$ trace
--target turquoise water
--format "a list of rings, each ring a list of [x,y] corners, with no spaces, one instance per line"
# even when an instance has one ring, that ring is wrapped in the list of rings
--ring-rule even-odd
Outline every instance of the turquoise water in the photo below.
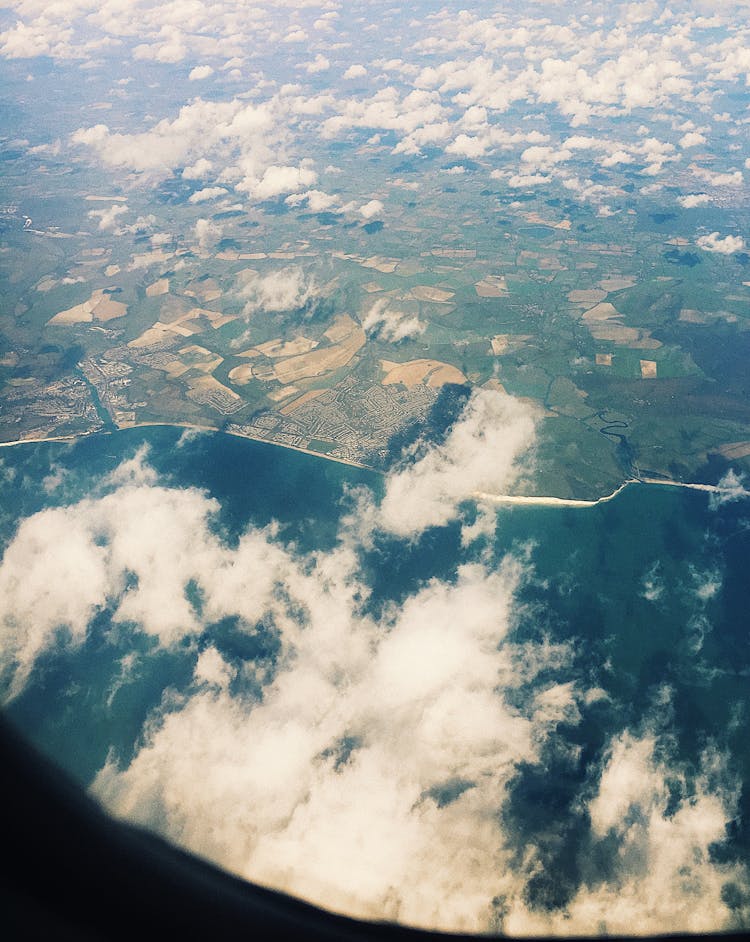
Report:
[[[275,520],[280,526],[280,538],[306,552],[329,549],[336,542],[340,513],[351,502],[346,495],[362,486],[379,493],[383,482],[378,474],[291,450],[217,433],[200,434],[181,443],[182,430],[169,427],[152,427],[91,436],[72,443],[44,442],[3,449],[0,453],[0,538],[5,549],[20,520],[49,507],[64,506],[102,493],[102,480],[145,444],[149,463],[159,474],[159,482],[168,486],[198,488],[220,503],[215,527],[230,546],[250,524],[263,528]],[[8,708],[8,715],[47,753],[87,786],[113,747],[124,758],[131,754],[148,713],[158,705],[166,688],[187,686],[195,663],[194,652],[157,651],[137,632],[127,633],[118,650],[102,639],[111,628],[110,611],[98,613],[90,633],[94,640],[72,656],[56,651],[43,655],[29,686]],[[128,649],[144,655],[138,684],[125,684],[108,710],[101,708],[120,672],[119,658]],[[60,484],[49,494],[43,484],[58,476]]]
[[[460,564],[479,561],[492,570],[508,553],[525,561],[525,573],[516,594],[512,630],[515,643],[572,643],[575,656],[566,669],[568,679],[602,691],[575,723],[561,723],[545,755],[545,775],[537,766],[519,767],[506,813],[542,847],[553,819],[557,834],[546,850],[547,875],[529,889],[532,901],[549,906],[563,905],[576,883],[588,826],[579,809],[580,791],[608,741],[616,732],[652,723],[666,689],[670,691],[664,722],[683,762],[696,764],[709,741],[724,751],[742,784],[737,816],[726,844],[716,851],[728,859],[750,859],[750,752],[747,748],[750,701],[747,568],[750,557],[750,506],[741,500],[711,509],[706,493],[639,484],[593,508],[509,506],[498,509],[495,539],[461,547],[461,522],[430,529],[413,543],[377,533],[359,549],[361,577],[372,593],[363,608],[377,618],[434,579],[455,582]],[[0,540],[8,546],[20,520],[45,508],[102,494],[104,477],[144,446],[162,485],[199,488],[220,504],[214,527],[230,547],[248,527],[279,522],[278,540],[304,555],[332,549],[337,543],[342,515],[351,512],[357,492],[381,497],[385,480],[376,474],[284,449],[218,434],[203,434],[183,440],[179,429],[153,428],[98,435],[72,443],[39,443],[4,449],[0,455]],[[111,754],[126,765],[140,742],[144,724],[167,690],[187,690],[195,664],[195,649],[187,645],[160,650],[133,626],[120,627],[113,642],[111,611],[98,612],[81,649],[53,648],[40,658],[25,690],[5,708],[16,724],[86,786]],[[229,658],[261,664],[273,675],[278,644],[272,629],[247,636],[227,619],[208,626],[201,644],[211,641]],[[135,682],[117,684],[127,652],[139,652],[142,666]],[[538,690],[539,677],[511,693],[522,711]],[[463,518],[470,521],[476,510],[467,504]],[[576,747],[577,760],[571,763],[569,747]],[[559,821],[568,822],[560,840]]]
[[[512,505],[499,509],[494,555],[498,561],[508,552],[530,555],[534,573],[519,593],[528,610],[518,629],[529,636],[545,630],[557,638],[575,638],[586,650],[591,666],[611,660],[612,671],[598,674],[598,682],[626,701],[639,697],[656,681],[677,683],[679,709],[721,724],[733,709],[734,697],[747,697],[747,590],[744,570],[750,557],[749,507],[741,501],[710,511],[706,494],[640,484],[624,491],[616,500],[589,509]],[[100,480],[144,444],[149,446],[148,461],[168,486],[200,488],[220,503],[218,525],[230,543],[250,524],[261,527],[275,520],[281,524],[281,537],[306,552],[330,548],[335,543],[342,511],[352,508],[348,492],[364,487],[381,494],[384,480],[374,473],[273,446],[219,434],[200,434],[177,447],[182,431],[165,426],[88,437],[75,443],[37,443],[6,449],[0,454],[2,465],[0,536],[6,544],[18,520],[45,507],[69,503],[95,493]],[[453,579],[457,566],[485,548],[461,549],[458,524],[427,531],[415,544],[380,536],[373,550],[364,554],[363,567],[374,589],[370,608],[377,612],[385,602],[399,602],[429,578]],[[711,629],[704,634],[698,654],[688,626],[694,607],[691,571],[721,573],[722,590],[704,606]],[[653,569],[663,590],[655,602],[645,599],[643,583]],[[63,484],[48,495],[40,482],[61,469]]]

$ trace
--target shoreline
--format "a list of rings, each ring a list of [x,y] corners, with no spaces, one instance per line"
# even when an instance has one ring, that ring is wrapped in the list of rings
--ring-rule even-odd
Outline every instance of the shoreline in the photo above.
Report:
[[[732,496],[736,498],[750,498],[750,490],[745,489],[739,490],[720,487],[714,484],[685,482],[649,477],[627,479],[610,493],[594,499],[574,498],[563,498],[554,496],[494,494],[477,490],[465,498],[487,503],[510,505],[591,508],[613,500],[628,487],[635,484],[654,485],[702,491],[706,493]],[[274,441],[257,436],[190,423],[142,422],[131,426],[117,427],[113,430],[101,429],[92,432],[66,436],[54,436],[22,439],[8,442],[0,442],[0,448],[52,442],[75,442],[98,434],[111,435],[117,432],[147,428],[172,428],[187,431],[193,430],[199,433],[220,433],[244,440],[291,450],[382,476],[384,472],[353,460],[337,457],[300,446]]]
[[[552,496],[522,495],[500,495],[483,492],[476,492],[471,496],[480,501],[499,504],[549,506],[582,508],[587,507],[593,507],[612,500],[633,483],[642,483],[635,479],[631,479],[624,482],[611,493],[596,499],[563,498]]]
[[[477,492],[472,495],[476,500],[498,504],[591,508],[613,500],[630,486],[639,484],[648,486],[655,485],[701,491],[705,493],[724,495],[733,499],[750,498],[750,490],[727,488],[712,484],[684,482],[665,479],[649,478],[632,478],[625,481],[611,493],[592,500],[547,496],[501,495]]]
[[[145,428],[173,428],[188,431],[193,430],[200,433],[221,433],[240,439],[292,450],[370,472],[382,476],[384,472],[353,460],[334,456],[307,448],[228,430],[223,430],[215,427],[186,423],[152,422],[142,422],[129,426],[117,426],[113,429],[102,428],[91,432],[64,436],[54,436],[27,438],[11,441],[0,442],[0,448],[52,442],[64,442],[73,443],[97,435],[107,435]]]

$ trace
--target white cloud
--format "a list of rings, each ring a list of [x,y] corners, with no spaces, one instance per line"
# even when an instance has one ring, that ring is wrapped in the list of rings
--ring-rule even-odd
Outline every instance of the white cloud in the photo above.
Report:
[[[565,919],[555,919],[553,932],[567,932],[575,925],[606,926],[607,933],[631,933],[635,924],[642,933],[659,933],[678,926],[685,932],[707,932],[717,925],[727,925],[730,918],[724,891],[726,883],[736,879],[743,886],[748,876],[739,864],[715,864],[712,859],[712,844],[725,840],[727,824],[735,813],[738,795],[736,784],[726,770],[723,757],[710,747],[702,755],[700,768],[695,772],[679,765],[669,740],[648,731],[639,736],[627,732],[612,739],[595,793],[587,805],[594,837],[603,843],[614,841],[618,850],[613,870],[603,882],[592,872],[591,887],[582,887],[566,907]],[[536,931],[549,931],[549,924],[539,919]],[[529,919],[524,913],[518,924],[528,931]],[[512,919],[507,931],[515,931]]]
[[[568,150],[542,146],[532,146],[524,150],[521,155],[521,161],[530,171],[548,170],[560,163],[569,160],[573,154]]]
[[[689,194],[677,198],[678,204],[685,208],[694,208],[707,205],[710,203],[710,198],[708,194],[702,193],[697,194]]]
[[[547,725],[546,713],[526,718],[508,706],[495,688],[501,679],[513,686],[514,650],[503,643],[508,629],[509,602],[519,573],[511,564],[491,573],[476,565],[463,568],[454,586],[435,582],[410,597],[386,633],[351,610],[350,559],[322,560],[305,576],[285,554],[274,553],[270,567],[287,578],[292,598],[309,612],[302,631],[272,598],[273,582],[262,579],[252,594],[271,606],[282,629],[282,668],[256,705],[232,698],[226,690],[227,666],[214,655],[202,655],[197,672],[202,686],[178,708],[161,717],[130,764],[121,770],[109,763],[100,773],[93,790],[114,811],[162,830],[173,839],[243,875],[357,915],[479,931],[487,925],[493,891],[498,886],[498,864],[504,859],[503,834],[495,810],[518,760],[533,760]],[[256,540],[241,562],[256,571],[269,569],[263,541]],[[452,781],[467,781],[453,801],[443,807],[430,792]],[[214,769],[196,789],[195,771]],[[235,594],[243,582],[228,587]]]
[[[744,182],[744,178],[741,171],[724,172],[716,172],[693,165],[690,168],[694,175],[703,182],[711,186],[721,187],[725,186],[734,187],[742,186]]]
[[[190,81],[202,80],[207,78],[214,74],[214,70],[210,65],[195,66],[190,72],[188,77]]]
[[[296,310],[304,306],[312,300],[320,296],[321,290],[314,278],[308,275],[299,267],[290,266],[264,275],[251,271],[243,273],[240,296],[245,302],[243,313],[247,318],[258,311],[276,312]]]
[[[582,835],[579,883],[563,908],[546,909],[530,903],[530,884],[545,866],[543,842],[515,816],[513,797],[523,787],[522,772],[550,776],[548,745],[578,753],[558,730],[578,724],[584,706],[608,697],[599,687],[585,689],[575,679],[574,646],[542,640],[522,642],[514,635],[517,590],[526,570],[517,558],[460,564],[451,578],[423,581],[376,618],[361,607],[370,590],[357,550],[359,537],[379,514],[370,495],[353,512],[332,549],[304,554],[280,541],[277,527],[250,528],[230,544],[212,526],[219,504],[198,490],[161,487],[141,451],[112,474],[113,492],[64,508],[45,510],[22,522],[0,563],[0,655],[15,672],[14,692],[21,690],[39,653],[57,644],[56,627],[68,625],[69,645],[82,645],[97,611],[107,604],[117,625],[148,634],[163,648],[179,644],[182,657],[194,657],[193,682],[174,692],[148,717],[132,757],[112,754],[95,779],[93,792],[112,812],[149,827],[240,875],[354,915],[459,931],[546,935],[627,932],[634,924],[651,933],[672,930],[708,931],[733,925],[723,889],[729,882],[748,887],[746,868],[714,856],[737,812],[738,788],[721,754],[709,745],[695,767],[678,759],[672,737],[648,729],[615,733],[592,765],[572,813]],[[527,406],[479,394],[446,441],[415,466],[408,500],[419,499],[428,475],[452,503],[460,491],[443,479],[463,473],[466,488],[506,484],[517,451],[534,432]],[[273,668],[227,655],[205,633],[206,627],[231,616],[245,635],[272,624],[280,645]],[[562,840],[567,818],[550,824],[543,839]],[[200,613],[185,596],[191,580],[202,594]],[[404,481],[402,471],[386,479],[386,502],[392,481]],[[666,701],[659,712],[662,728],[670,716]],[[480,530],[493,530],[486,511]],[[122,676],[134,666],[125,658]]]
[[[690,566],[690,573],[692,580],[691,590],[700,603],[705,603],[716,597],[721,590],[723,582],[722,576],[719,570],[714,568],[706,570],[699,570],[694,566]]]
[[[228,192],[225,187],[205,187],[193,193],[189,198],[188,202],[194,204],[209,201],[217,198],[221,196],[226,196]]]
[[[261,179],[264,171],[272,166],[278,149],[285,139],[285,118],[268,104],[250,104],[240,99],[212,102],[197,98],[182,107],[174,118],[158,121],[147,130],[132,134],[112,131],[104,124],[78,129],[71,137],[71,143],[88,147],[105,166],[131,170],[161,179],[182,168],[187,179],[203,179],[216,163],[220,166],[216,178],[218,183],[237,182],[238,187],[247,189]]]
[[[164,64],[175,64],[184,60],[188,54],[188,47],[185,34],[176,26],[166,24],[163,28],[159,37],[155,42],[137,44],[133,50],[133,57],[137,60],[152,60]]]
[[[249,191],[254,198],[261,200],[269,199],[287,193],[296,192],[308,188],[317,182],[317,174],[312,170],[306,167],[272,165],[266,169],[260,179],[246,179],[237,185],[236,189],[240,191]]]
[[[308,74],[316,74],[330,69],[330,60],[320,53],[315,56],[314,60],[305,64],[305,69]]]
[[[72,142],[90,147],[105,165],[132,169],[136,171],[157,171],[166,172],[185,163],[191,158],[199,159],[217,138],[217,128],[235,116],[238,109],[231,103],[208,103],[199,99],[189,105],[184,106],[174,121],[163,120],[154,125],[150,131],[131,134],[112,132],[106,125],[100,124],[92,127],[78,129],[71,137]]]
[[[285,199],[285,203],[294,206],[298,206],[304,203],[308,210],[315,213],[331,210],[335,211],[339,204],[338,198],[318,189],[314,189],[291,195]]]
[[[418,155],[424,146],[437,144],[449,138],[452,132],[451,123],[446,121],[428,123],[417,128],[405,135],[393,149],[394,154]]]
[[[709,495],[709,506],[713,511],[726,503],[748,498],[750,493],[745,485],[745,476],[736,472],[730,468],[717,483],[717,489]]]
[[[334,139],[355,128],[395,134],[394,153],[417,154],[431,145],[444,145],[448,154],[477,158],[512,148],[520,134],[497,123],[497,116],[518,102],[525,119],[542,119],[556,111],[575,127],[597,118],[603,121],[639,109],[652,111],[654,129],[668,116],[673,103],[692,102],[697,110],[701,95],[712,97],[714,81],[739,81],[739,45],[723,48],[718,42],[700,54],[685,22],[658,17],[646,28],[618,9],[607,12],[595,30],[582,19],[553,24],[535,11],[520,25],[510,26],[500,14],[484,17],[469,15],[451,28],[439,15],[426,20],[417,49],[429,52],[431,64],[424,69],[401,58],[373,58],[373,68],[382,70],[375,82],[397,75],[394,85],[374,86],[367,97],[311,93],[303,78],[331,67],[328,56],[322,53],[299,65],[301,79],[294,93],[259,76],[251,93],[257,104],[248,106],[249,92],[233,102],[201,103],[202,117],[195,113],[196,101],[185,106],[177,120],[165,121],[137,135],[82,128],[73,139],[91,146],[106,164],[158,175],[204,158],[217,164],[216,184],[238,184],[246,193],[261,185],[266,169],[294,164],[308,133]],[[171,5],[169,18],[156,29],[156,11],[149,2],[141,6],[141,32],[147,32],[134,55],[170,61],[186,59],[200,62],[220,53],[223,61],[238,64],[251,36],[254,42],[282,43],[309,42],[310,29],[343,29],[339,21],[307,18],[307,13],[281,33],[264,6],[230,15],[221,3],[215,11],[198,1],[187,22]],[[656,177],[688,147],[711,146],[708,127],[676,118],[671,126],[681,132],[680,151],[664,143],[656,153],[597,135],[597,163],[606,169],[644,157],[644,174]],[[538,176],[569,159],[568,143],[556,144],[537,130],[514,178]],[[134,31],[133,16],[119,8],[105,17],[94,11],[87,16],[119,44]],[[262,111],[264,126],[238,128],[241,121],[217,112],[219,105]],[[711,186],[742,185],[741,171],[716,170]],[[50,46],[54,32],[42,18],[23,13],[27,30],[32,19]],[[343,71],[343,83],[367,75],[365,66],[354,62]],[[82,41],[77,25],[62,43],[72,55]],[[721,79],[717,68],[725,54],[731,54],[732,72]],[[196,78],[211,66],[197,65],[190,74]],[[382,42],[390,42],[386,17]],[[221,26],[209,29],[212,18]]]
[[[338,114],[323,121],[322,130],[324,137],[335,137],[348,128],[353,127],[393,130],[402,135],[407,135],[424,126],[438,123],[444,119],[448,110],[441,104],[440,97],[437,93],[416,89],[402,96],[395,88],[389,86],[376,92],[371,98],[363,100],[347,99],[338,103]]]
[[[353,64],[347,68],[343,74],[343,78],[346,80],[350,80],[363,77],[367,75],[367,70],[362,64]]]
[[[719,232],[717,231],[704,236],[700,236],[696,241],[697,246],[707,252],[729,255],[746,250],[746,245],[744,239],[739,236],[728,235],[724,237],[720,237]]]
[[[98,219],[98,229],[102,231],[113,230],[117,224],[117,218],[122,215],[128,212],[130,208],[125,204],[114,204],[105,209],[88,211],[88,218]]]
[[[3,638],[0,666],[12,675],[11,694],[20,692],[38,655],[55,643],[57,629],[63,629],[72,645],[83,644],[91,617],[113,597],[117,598],[114,621],[137,620],[143,631],[169,646],[195,629],[195,618],[180,586],[216,553],[210,537],[201,544],[191,542],[190,526],[201,532],[216,505],[196,491],[170,490],[152,486],[153,473],[144,472],[143,455],[137,455],[129,465],[122,466],[110,483],[120,488],[104,498],[81,501],[77,506],[45,510],[24,521],[4,556],[0,570],[0,628]],[[127,571],[137,576],[137,585],[124,590]]]
[[[685,134],[679,141],[679,146],[683,148],[688,148],[697,146],[706,143],[707,140],[705,136],[698,132],[692,131]]]
[[[52,643],[55,630],[59,628],[67,632],[72,643],[79,644],[84,640],[89,620],[105,601],[108,584],[105,549],[92,544],[91,536],[76,514],[66,509],[45,512],[23,521],[13,542],[6,552],[0,572],[0,588],[2,603],[0,665],[5,673],[11,675],[10,694],[15,695],[24,687],[36,657]],[[63,559],[57,551],[63,539],[66,550]]]
[[[599,161],[599,166],[606,168],[617,166],[623,164],[629,164],[633,162],[633,158],[631,154],[622,149],[618,149],[605,156],[601,157]]]
[[[510,187],[519,189],[536,186],[543,185],[550,182],[551,178],[542,174],[514,174],[509,177],[507,182]]]
[[[200,158],[192,165],[184,168],[181,176],[185,179],[202,179],[213,169],[213,165],[211,161],[205,158]]]
[[[149,450],[148,446],[140,446],[131,458],[123,460],[114,470],[107,475],[104,481],[105,486],[112,487],[121,487],[127,485],[137,486],[142,485],[153,485],[157,483],[158,477],[155,471],[148,462]]]
[[[237,615],[249,629],[261,619],[272,620],[280,634],[278,671],[258,702],[228,692],[238,670],[253,673],[253,664],[231,665],[212,645],[201,651],[194,668],[195,687],[163,714],[153,716],[133,760],[121,767],[109,762],[98,775],[93,791],[115,812],[155,828],[181,844],[245,876],[355,914],[480,931],[487,923],[498,878],[497,864],[507,857],[497,808],[519,762],[535,760],[560,711],[568,713],[576,698],[571,684],[540,698],[523,714],[501,692],[570,661],[568,650],[508,644],[511,600],[522,571],[511,558],[491,570],[479,564],[463,565],[452,582],[435,580],[411,593],[396,613],[386,612],[380,625],[360,611],[358,598],[367,593],[356,555],[345,543],[327,552],[301,557],[275,540],[274,530],[249,530],[230,548],[209,527],[218,505],[199,492],[132,483],[143,463],[135,459],[119,490],[64,510],[43,511],[24,523],[0,565],[3,652],[15,654],[26,670],[44,646],[54,643],[54,625],[67,622],[80,645],[94,610],[110,599],[118,621],[134,623],[166,645],[197,636],[202,627],[184,594],[190,578],[201,588],[205,623]],[[446,805],[436,795],[463,782]]]
[[[197,660],[194,671],[195,680],[199,683],[210,684],[222,689],[226,689],[236,673],[224,659],[215,647],[208,647],[202,651]]]
[[[381,200],[373,199],[360,206],[358,210],[359,214],[366,219],[370,219],[381,214],[384,209],[384,205]]]
[[[391,308],[389,299],[380,299],[371,306],[362,321],[362,326],[365,331],[384,340],[395,343],[401,340],[418,336],[424,332],[427,325],[419,320],[418,315]]]
[[[471,136],[463,133],[457,136],[445,149],[446,154],[471,158],[483,156],[487,151],[490,145],[490,140],[486,137]]]
[[[505,394],[489,390],[478,390],[473,393],[460,419],[452,429],[443,445],[432,448],[414,464],[388,477],[381,507],[381,524],[385,529],[402,536],[416,535],[429,527],[443,525],[457,516],[460,502],[469,499],[478,492],[504,494],[520,474],[519,461],[535,441],[535,414],[529,406]]]
[[[221,226],[206,218],[201,218],[196,221],[194,229],[194,235],[200,251],[205,253],[214,247],[217,242],[221,239],[223,230]]]

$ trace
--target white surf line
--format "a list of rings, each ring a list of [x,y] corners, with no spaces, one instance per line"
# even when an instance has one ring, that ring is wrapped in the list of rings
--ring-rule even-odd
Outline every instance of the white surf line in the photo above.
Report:
[[[610,494],[594,500],[563,498],[548,496],[502,495],[491,494],[484,492],[474,492],[473,496],[476,500],[502,504],[572,507],[580,508],[587,507],[593,507],[605,502],[612,500],[631,484],[636,482],[629,479]]]
[[[658,485],[678,487],[703,491],[738,498],[745,498],[750,497],[750,491],[744,488],[737,487],[733,488],[707,484],[679,482],[668,480],[649,478],[640,478],[640,482],[651,485]]]
[[[747,489],[725,488],[710,484],[690,483],[662,479],[641,478],[627,480],[610,494],[594,500],[577,499],[546,496],[500,495],[476,491],[472,496],[475,500],[499,504],[549,506],[583,508],[596,506],[614,499],[628,487],[634,484],[652,484],[696,490],[723,495],[734,498],[745,498],[750,497],[750,493]]]

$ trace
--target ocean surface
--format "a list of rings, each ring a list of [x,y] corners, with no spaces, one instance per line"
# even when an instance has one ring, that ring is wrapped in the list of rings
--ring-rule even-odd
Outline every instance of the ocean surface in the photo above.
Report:
[[[592,812],[582,813],[582,798],[616,737],[650,730],[674,769],[674,809],[691,799],[691,783],[705,775],[707,748],[721,755],[722,771],[734,784],[732,812],[723,841],[711,845],[717,867],[750,860],[750,751],[747,746],[750,699],[749,605],[750,505],[743,500],[721,503],[704,493],[646,484],[631,486],[613,500],[594,507],[497,506],[495,532],[463,545],[462,532],[476,517],[476,506],[467,501],[457,522],[429,529],[411,542],[376,531],[358,547],[358,579],[369,591],[360,604],[363,615],[383,624],[433,581],[456,584],[461,566],[476,564],[492,573],[507,557],[519,561],[523,571],[514,592],[509,631],[514,648],[548,652],[548,664],[506,690],[505,701],[522,715],[548,678],[589,691],[573,713],[562,713],[536,761],[518,761],[497,815],[536,849],[543,866],[528,882],[524,898],[531,909],[565,907],[582,881],[581,856],[590,845]],[[13,543],[21,520],[49,509],[98,499],[117,485],[106,478],[136,454],[157,475],[149,480],[170,489],[194,488],[216,501],[211,528],[230,549],[248,528],[273,528],[273,539],[304,560],[333,551],[340,542],[342,522],[365,496],[376,505],[384,489],[383,476],[278,447],[211,433],[185,435],[181,429],[154,427],[93,436],[73,443],[33,443],[0,449],[0,539],[3,549]],[[213,644],[230,663],[261,661],[273,677],[280,643],[272,630],[243,634],[227,618],[208,625],[198,639],[159,647],[150,635],[113,626],[111,606],[95,612],[82,645],[52,644],[38,657],[24,687],[6,703],[6,713],[23,732],[87,788],[109,760],[124,769],[146,739],[149,720],[170,695],[179,698],[192,684],[197,649]],[[747,904],[746,888],[734,883],[722,892],[737,913]],[[435,801],[449,803],[472,783],[455,782]],[[125,658],[136,655],[139,669],[123,680]],[[185,591],[200,611],[198,588],[188,585]],[[171,553],[167,539],[159,552]]]

